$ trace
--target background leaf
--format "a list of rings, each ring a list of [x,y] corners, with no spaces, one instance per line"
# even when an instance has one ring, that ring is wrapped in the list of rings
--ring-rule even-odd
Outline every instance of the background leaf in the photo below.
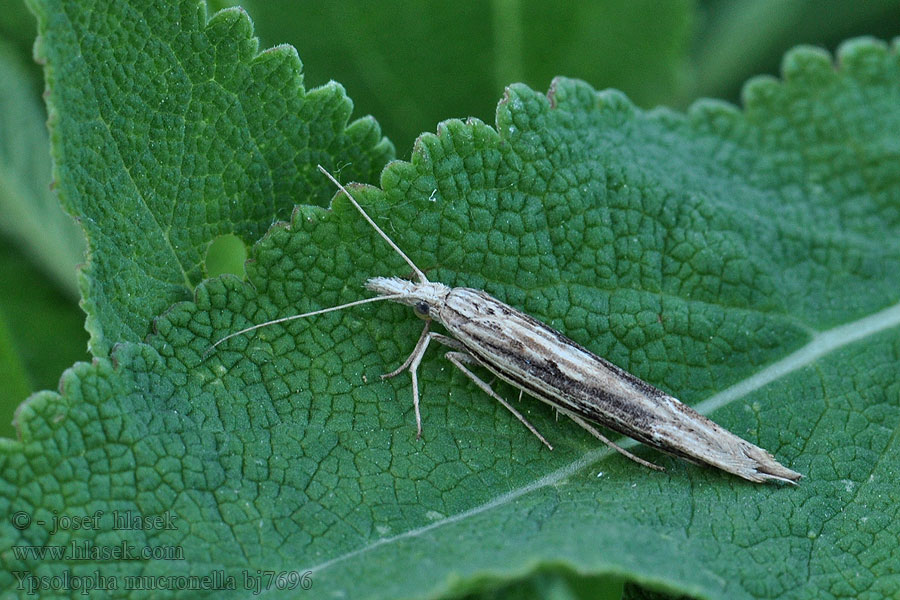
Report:
[[[42,272],[7,243],[0,243],[0,270],[3,274],[4,293],[0,295],[0,319],[3,323],[2,345],[4,349],[0,356],[0,404],[7,407],[9,418],[4,420],[2,430],[7,438],[15,434],[11,423],[13,411],[33,390],[49,387],[56,387],[60,373],[76,361],[87,359],[86,347],[87,337],[83,328],[83,314],[72,308],[71,299],[45,277],[41,277]]]
[[[889,38],[900,31],[900,7],[892,0],[861,3],[842,0],[707,0],[697,2],[601,0],[588,3],[550,3],[523,0],[486,3],[448,3],[437,0],[423,0],[414,7],[402,3],[353,0],[336,3],[315,1],[271,0],[243,3],[253,17],[264,45],[287,42],[295,46],[306,63],[307,82],[312,86],[334,79],[340,80],[363,114],[374,114],[397,147],[400,158],[407,158],[414,139],[423,131],[433,131],[435,122],[451,117],[475,116],[489,122],[493,119],[496,99],[511,82],[523,82],[536,89],[545,89],[552,77],[561,74],[586,80],[599,89],[621,89],[638,105],[648,109],[660,104],[683,109],[699,97],[709,96],[737,102],[746,78],[762,73],[777,74],[783,54],[797,43],[813,44],[832,49],[850,36],[867,35]]]
[[[41,24],[36,54],[46,62],[51,134],[60,198],[69,211],[80,218],[91,249],[80,282],[93,354],[103,356],[116,341],[142,341],[152,317],[176,300],[187,298],[204,275],[203,263],[208,245],[220,234],[235,233],[248,243],[258,238],[277,216],[286,216],[297,198],[317,189],[323,196],[328,187],[309,175],[316,163],[349,164],[346,171],[366,181],[379,171],[394,151],[371,117],[347,124],[353,106],[336,83],[307,92],[303,88],[296,50],[285,45],[259,53],[248,16],[237,8],[221,11],[207,22],[205,6],[192,3],[105,4],[103,22],[92,21],[85,6],[56,2],[33,2]]]
[[[695,19],[702,34],[695,36],[686,101],[703,95],[737,101],[746,78],[761,73],[773,73],[785,50],[798,42],[833,48],[846,38],[862,34],[890,38],[900,30],[900,14],[897,3],[890,0],[877,0],[865,3],[845,2],[841,0],[794,0],[787,2],[776,0],[711,0],[698,3]]]
[[[0,223],[0,227],[5,237],[16,241],[31,252],[33,261],[42,267],[60,288],[76,298],[77,294],[74,274],[76,266],[81,262],[84,250],[83,234],[72,218],[64,214],[50,190],[50,160],[47,153],[48,139],[43,125],[44,115],[38,101],[32,95],[32,81],[7,45],[0,41],[0,77],[6,83],[0,91],[0,203],[0,208],[5,217]],[[27,240],[42,239],[45,243],[29,244]]]
[[[22,1],[6,2],[0,18],[0,118],[0,270],[3,284],[0,288],[0,317],[5,323],[0,354],[0,371],[4,385],[0,387],[0,436],[15,436],[11,421],[14,411],[23,398],[34,391],[57,387],[61,371],[76,361],[88,359],[84,314],[78,306],[79,294],[75,270],[84,261],[85,243],[83,231],[61,208],[51,189],[51,168],[41,70],[32,57],[35,29],[34,19]],[[220,8],[226,6],[226,2],[213,1],[210,5]]]
[[[177,515],[177,528],[138,531],[17,529],[3,520],[3,584],[12,585],[11,571],[91,573],[97,564],[24,559],[12,545],[91,543],[183,548],[185,560],[103,562],[105,575],[230,573],[239,578],[258,569],[312,570],[313,589],[358,598],[456,595],[493,589],[552,566],[589,576],[625,578],[662,591],[727,598],[885,594],[896,587],[896,481],[898,277],[896,131],[900,75],[897,52],[872,41],[856,41],[843,49],[838,70],[820,50],[800,49],[785,58],[784,83],[760,79],[747,87],[744,112],[722,103],[700,102],[685,116],[664,110],[641,112],[617,92],[598,93],[583,83],[559,78],[547,95],[513,85],[498,108],[496,129],[475,120],[446,122],[418,141],[410,163],[394,162],[381,174],[381,189],[356,187],[359,198],[436,281],[480,287],[552,324],[629,370],[683,398],[808,476],[799,489],[756,485],[645,452],[669,468],[666,474],[649,473],[606,451],[534,401],[521,406],[558,448],[551,453],[434,354],[423,365],[425,440],[415,441],[407,378],[378,383],[377,376],[404,358],[421,325],[400,306],[377,305],[272,328],[230,341],[204,362],[200,357],[211,341],[244,325],[360,297],[363,280],[374,274],[403,274],[405,268],[342,199],[330,210],[303,205],[252,248],[246,284],[230,276],[201,283],[194,301],[178,304],[159,319],[147,344],[123,343],[109,357],[67,371],[59,393],[38,393],[18,413],[21,441],[4,443],[0,503],[38,518],[118,510]]]
[[[248,7],[264,42],[291,42],[306,62],[309,81],[317,83],[339,78],[363,111],[377,114],[406,159],[413,141],[423,131],[432,131],[436,122],[452,116],[471,116],[492,120],[497,98],[510,82],[522,82],[541,88],[560,73],[624,90],[639,104],[650,106],[681,96],[686,79],[686,66],[695,5],[688,1],[613,0],[585,3],[552,4],[536,1],[477,3],[450,3],[428,0],[411,5],[398,1],[373,3],[355,1],[336,3],[325,0],[299,3],[288,0],[271,0]]]
[[[76,265],[84,259],[84,237],[79,227],[62,210],[51,189],[51,166],[38,77],[26,68],[14,45],[0,38],[0,141],[0,263],[0,319],[4,322],[0,336],[0,416],[0,435],[12,436],[11,418],[15,407],[29,394],[39,389],[56,387],[61,372],[75,361],[88,358],[81,310],[77,306]],[[16,19],[17,11],[11,10],[8,18]]]

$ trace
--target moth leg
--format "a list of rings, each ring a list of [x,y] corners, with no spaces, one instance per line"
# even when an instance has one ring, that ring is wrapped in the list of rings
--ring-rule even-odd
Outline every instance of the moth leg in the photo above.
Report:
[[[395,370],[380,376],[382,380],[394,377],[400,374],[410,366],[417,356],[423,354],[428,343],[430,320],[427,320],[425,324],[419,339],[412,352],[403,363]]]
[[[381,379],[391,378],[398,375],[411,366],[416,357],[424,353],[425,349],[430,341],[432,339],[453,348],[464,352],[465,348],[460,342],[450,337],[437,333],[429,332],[431,321],[425,321],[425,325],[418,341],[414,349],[401,366],[393,371],[380,375]]]
[[[380,375],[382,380],[396,376],[405,370],[409,369],[412,381],[413,400],[417,429],[417,439],[421,439],[422,429],[418,388],[417,369],[422,359],[433,334],[429,333],[430,321],[426,321],[421,335],[415,347],[412,352],[402,365],[392,372]]]
[[[425,325],[418,341],[412,352],[400,367],[389,373],[380,375],[382,380],[396,376],[408,369],[411,375],[412,383],[414,409],[417,427],[417,439],[421,439],[422,427],[420,410],[417,371],[419,365],[429,344],[432,339],[449,346],[460,349],[464,348],[458,341],[443,335],[429,331],[431,321],[426,321]]]
[[[486,383],[462,364],[464,362],[472,364],[480,364],[476,359],[466,352],[446,352],[445,357],[477,385],[487,394],[498,401],[506,408],[536,436],[545,445],[551,450],[554,449],[547,441],[536,429],[531,423],[512,406],[500,396]]]
[[[598,430],[578,416],[568,411],[562,410],[562,412],[595,437],[607,445],[628,458],[653,470],[664,471],[664,468],[640,458],[622,448],[601,434]]]

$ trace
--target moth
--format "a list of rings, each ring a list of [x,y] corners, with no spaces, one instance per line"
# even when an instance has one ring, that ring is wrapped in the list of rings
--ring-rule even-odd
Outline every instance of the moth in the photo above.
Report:
[[[367,214],[348,190],[320,165],[319,169],[337,186],[364,218],[413,271],[416,281],[393,277],[371,277],[364,286],[379,295],[333,307],[277,319],[242,329],[215,342],[207,353],[226,340],[266,326],[386,299],[411,306],[416,315],[425,320],[425,326],[411,354],[397,369],[381,376],[388,379],[408,370],[411,374],[413,402],[418,436],[422,433],[417,371],[428,345],[434,341],[451,349],[444,356],[489,396],[496,399],[552,451],[552,446],[525,417],[468,367],[482,367],[521,391],[545,402],[624,456],[655,470],[664,469],[625,450],[601,434],[592,423],[625,435],[661,451],[695,463],[710,465],[753,482],[778,481],[795,484],[803,475],[781,465],[769,452],[735,435],[683,403],[597,355],[542,322],[475,288],[453,287],[431,281]],[[449,336],[429,330],[432,321],[442,324]]]

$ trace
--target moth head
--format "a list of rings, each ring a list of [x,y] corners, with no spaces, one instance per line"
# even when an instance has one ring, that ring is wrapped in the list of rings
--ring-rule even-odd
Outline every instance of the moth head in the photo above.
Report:
[[[376,277],[368,280],[365,284],[366,288],[383,296],[397,296],[391,300],[411,306],[418,317],[428,320],[437,317],[450,291],[449,287],[440,283],[430,282],[421,283],[393,277],[389,278],[381,277]]]

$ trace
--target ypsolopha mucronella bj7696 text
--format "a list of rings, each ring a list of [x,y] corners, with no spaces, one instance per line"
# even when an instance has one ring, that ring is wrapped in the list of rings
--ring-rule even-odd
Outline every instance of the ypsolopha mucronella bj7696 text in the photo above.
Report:
[[[429,280],[367,214],[347,190],[320,165],[319,169],[338,187],[373,228],[413,269],[417,282],[394,277],[371,277],[365,287],[380,296],[254,325],[218,340],[209,351],[230,338],[266,326],[376,301],[389,300],[412,306],[416,314],[425,320],[425,326],[413,351],[398,369],[381,377],[393,377],[408,369],[411,373],[413,400],[418,436],[422,430],[418,392],[417,369],[430,342],[434,341],[452,348],[444,356],[487,394],[501,403],[549,448],[553,447],[521,414],[465,365],[480,366],[526,393],[550,405],[620,453],[652,469],[663,469],[626,451],[602,435],[591,423],[596,423],[662,451],[695,462],[710,465],[754,482],[773,480],[795,483],[802,475],[779,464],[769,452],[738,437],[686,405],[595,354],[540,321],[474,288],[453,288]],[[450,336],[429,331],[431,320],[441,322]]]

